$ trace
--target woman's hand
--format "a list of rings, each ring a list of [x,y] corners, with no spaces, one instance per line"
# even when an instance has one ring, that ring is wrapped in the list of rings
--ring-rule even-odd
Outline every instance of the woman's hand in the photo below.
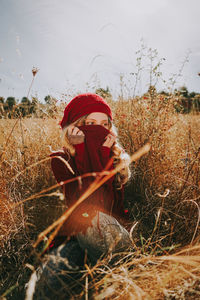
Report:
[[[77,127],[73,125],[70,125],[67,130],[67,133],[69,141],[72,145],[80,144],[84,142],[84,138],[85,136],[83,132]]]
[[[116,140],[116,137],[114,133],[110,133],[106,136],[105,143],[104,141],[103,146],[110,148],[112,147]]]

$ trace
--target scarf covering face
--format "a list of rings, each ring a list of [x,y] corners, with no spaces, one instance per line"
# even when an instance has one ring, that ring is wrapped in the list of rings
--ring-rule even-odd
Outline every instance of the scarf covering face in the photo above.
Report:
[[[85,172],[100,172],[104,170],[106,166],[106,163],[104,159],[103,150],[103,144],[105,141],[107,136],[110,132],[109,130],[100,125],[83,125],[85,126],[80,126],[79,129],[84,133],[85,137],[84,145],[85,143],[84,152],[84,159],[83,161],[84,167],[83,167]]]

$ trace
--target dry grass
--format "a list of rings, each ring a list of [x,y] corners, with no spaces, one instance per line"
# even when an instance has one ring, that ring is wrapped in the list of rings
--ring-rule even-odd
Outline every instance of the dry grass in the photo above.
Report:
[[[188,248],[173,255],[161,256],[162,257],[150,256],[144,256],[138,257],[136,252],[134,256],[127,253],[127,261],[122,264],[116,263],[118,264],[111,269],[105,267],[102,271],[105,276],[95,285],[99,295],[94,298],[97,299],[176,299],[185,299],[186,294],[191,295],[199,296],[199,289],[194,290],[194,283],[199,282],[199,269],[200,265],[199,250],[199,246],[188,249]],[[99,272],[98,267],[97,267],[95,272]]]
[[[110,103],[115,116],[114,120],[119,133],[121,143],[128,152],[132,154],[147,142],[151,142],[151,151],[132,166],[133,176],[126,190],[126,199],[132,219],[132,224],[138,222],[132,234],[135,252],[124,254],[121,262],[117,259],[111,267],[108,261],[100,262],[88,273],[92,279],[89,283],[89,289],[93,290],[94,299],[195,299],[199,298],[198,281],[200,266],[199,227],[200,169],[199,165],[200,155],[199,151],[200,131],[199,115],[176,115],[173,108],[175,98],[161,98],[159,94],[152,98],[114,101]],[[58,124],[59,114],[56,119],[25,119],[17,123],[8,142],[8,137],[14,125],[17,120],[0,120],[1,167],[0,172],[1,196],[0,203],[1,225],[0,232],[1,242],[2,267],[5,272],[1,279],[1,289],[8,298],[16,294],[8,289],[14,287],[18,294],[23,294],[23,282],[25,275],[24,267],[27,262],[34,264],[34,259],[30,256],[32,245],[41,231],[45,229],[63,213],[64,205],[61,200],[58,188],[53,189],[49,194],[18,205],[13,205],[42,191],[56,183],[50,168],[48,156],[51,151],[59,149],[60,145],[60,130]],[[18,281],[19,287],[15,286]],[[56,190],[57,194],[52,195]]]

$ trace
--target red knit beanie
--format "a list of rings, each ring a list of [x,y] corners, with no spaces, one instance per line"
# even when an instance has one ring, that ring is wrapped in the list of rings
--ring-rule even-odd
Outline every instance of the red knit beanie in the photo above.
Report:
[[[105,101],[103,98],[96,94],[88,93],[84,94],[81,94],[72,99],[66,107],[64,111],[64,115],[62,120],[60,124],[63,129],[65,126],[74,122],[83,116],[94,112],[101,112],[107,114],[112,120],[112,115],[111,110],[109,106]]]

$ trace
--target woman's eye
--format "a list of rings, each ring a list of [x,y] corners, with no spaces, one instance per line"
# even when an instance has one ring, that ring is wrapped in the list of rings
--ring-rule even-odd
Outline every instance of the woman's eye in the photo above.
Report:
[[[103,125],[104,127],[108,127],[108,123],[104,123]]]
[[[94,122],[93,121],[90,121],[86,122],[86,125],[94,125]]]

